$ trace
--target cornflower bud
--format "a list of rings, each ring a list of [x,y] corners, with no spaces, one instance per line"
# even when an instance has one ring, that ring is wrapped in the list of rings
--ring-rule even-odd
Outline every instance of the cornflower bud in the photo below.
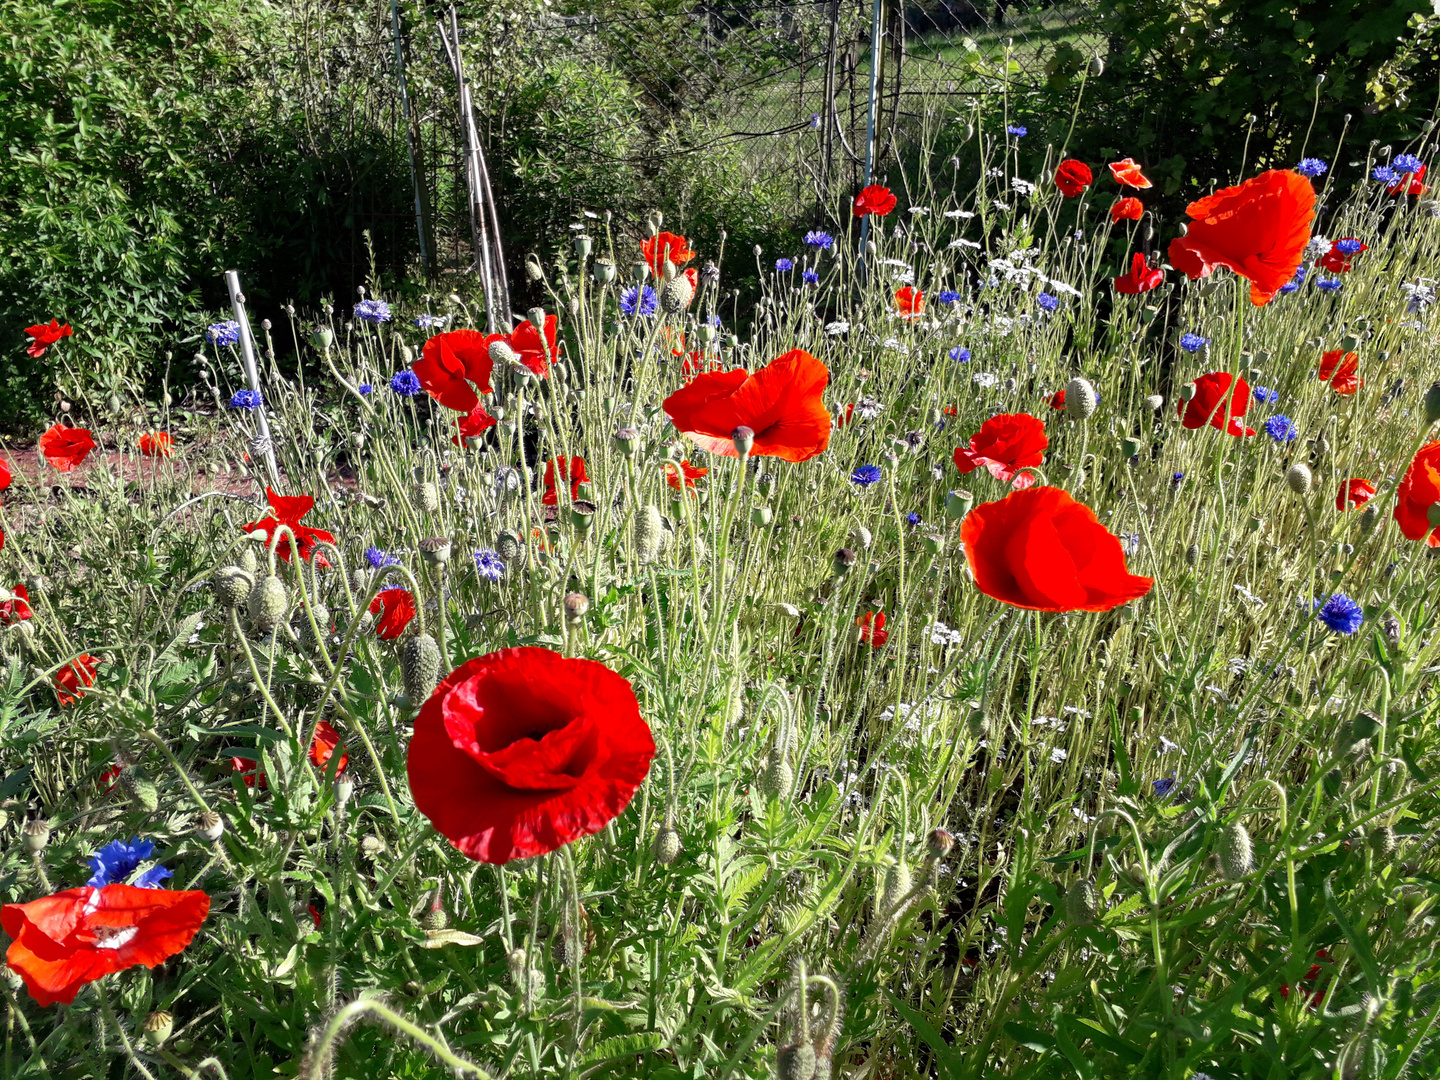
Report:
[[[931,831],[927,839],[927,849],[931,857],[938,860],[946,858],[952,851],[955,845],[954,835],[946,830],[937,828]]]

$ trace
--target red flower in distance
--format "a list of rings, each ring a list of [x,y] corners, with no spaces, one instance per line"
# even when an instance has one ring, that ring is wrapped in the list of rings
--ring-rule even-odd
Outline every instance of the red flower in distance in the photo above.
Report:
[[[1195,394],[1189,401],[1181,400],[1176,409],[1186,429],[1199,429],[1207,424],[1237,437],[1253,436],[1256,432],[1242,422],[1250,404],[1250,387],[1243,377],[1236,380],[1228,405],[1229,413],[1227,418],[1226,392],[1231,388],[1232,376],[1225,372],[1212,372],[1194,379]]]
[[[1365,505],[1376,493],[1376,489],[1370,481],[1363,479],[1354,478],[1342,481],[1336,498],[1336,509],[1342,511],[1348,511]]]
[[[868,612],[856,620],[861,640],[869,644],[874,648],[880,648],[888,642],[889,632],[885,630],[886,616],[883,612]]]
[[[1133,255],[1131,271],[1127,274],[1113,278],[1114,287],[1117,293],[1128,295],[1134,295],[1150,291],[1162,284],[1164,279],[1164,270],[1149,267],[1144,255],[1138,252]]]
[[[899,313],[908,318],[918,317],[924,310],[924,293],[909,286],[904,286],[895,292],[894,297]]]
[[[1043,486],[1010,493],[1004,499],[974,507],[960,527],[966,557],[978,588],[988,596],[1020,608],[1047,611],[1105,611],[1143,596],[1153,587],[1153,579],[1129,574],[1120,541],[1100,524],[1094,512],[1057,487]]]
[[[1047,399],[1049,406],[1053,409],[1064,409],[1066,406],[1066,390],[1063,388],[1054,393]]]
[[[240,773],[242,781],[247,788],[258,788],[262,790],[268,789],[268,779],[266,774],[259,766],[257,759],[241,755],[232,755],[230,759],[232,766],[232,772]]]
[[[690,489],[695,488],[697,480],[707,475],[710,469],[693,466],[689,461],[685,460],[677,464],[668,461],[665,467],[668,487],[678,492],[682,490],[681,477],[683,471],[684,487]]]
[[[59,703],[63,706],[74,704],[85,696],[81,687],[88,687],[94,684],[100,659],[83,653],[58,671],[54,677],[54,685]]]
[[[171,457],[173,450],[173,439],[171,435],[165,432],[156,432],[142,435],[138,441],[138,447],[141,454],[147,457]]]
[[[313,557],[315,544],[319,542],[335,543],[333,535],[325,530],[317,529],[301,524],[301,520],[314,506],[314,497],[306,496],[281,497],[267,487],[266,494],[272,512],[266,518],[241,526],[247,532],[264,530],[268,538],[273,539],[275,530],[282,524],[292,529],[302,559],[308,561]],[[291,559],[291,543],[288,537],[277,548],[277,553],[288,563]]]
[[[507,648],[469,661],[446,676],[417,715],[407,755],[407,773],[415,805],[456,848],[471,859],[498,864],[543,854],[598,831],[625,809],[648,772],[656,747],[629,682],[602,664],[536,647]]]
[[[856,196],[853,207],[854,216],[863,217],[871,213],[883,217],[894,211],[897,201],[895,195],[884,185],[869,185]]]
[[[1281,287],[1293,279],[1309,239],[1317,194],[1307,178],[1290,170],[1269,170],[1235,187],[1225,188],[1189,205],[1185,211],[1193,219],[1186,235],[1172,240],[1168,249],[1170,263],[1193,280],[1207,276],[1218,266],[1226,267],[1250,281],[1250,301],[1257,306],[1267,304]]]
[[[412,370],[428,394],[442,405],[457,412],[469,413],[480,405],[478,394],[492,392],[491,379],[494,364],[489,349],[493,340],[506,340],[505,335],[486,335],[472,329],[461,329],[431,336],[424,345],[421,358],[413,364]]]
[[[321,720],[318,724],[308,754],[311,761],[318,769],[324,770],[328,765],[337,748],[341,750],[335,774],[339,775],[344,772],[348,763],[348,755],[344,750],[339,733],[328,721]]]
[[[24,585],[17,584],[9,593],[8,597],[0,601],[0,626],[10,626],[32,618],[34,614],[28,603],[28,591]],[[5,591],[0,589],[0,596],[5,595]]]
[[[1061,162],[1056,171],[1054,179],[1057,187],[1065,197],[1070,198],[1080,195],[1093,181],[1093,173],[1085,163],[1075,159],[1068,159]]]
[[[1119,185],[1140,189],[1152,188],[1152,183],[1144,176],[1140,165],[1128,157],[1118,162],[1110,163],[1108,167],[1113,178]]]
[[[1123,220],[1139,221],[1144,215],[1144,204],[1136,197],[1126,197],[1118,200],[1111,206],[1110,213],[1113,222],[1118,223]]]
[[[668,232],[660,232],[657,236],[647,238],[641,242],[642,253],[654,275],[658,278],[663,276],[664,264],[667,260],[679,267],[694,258],[696,253],[690,248],[686,237]]]
[[[1426,174],[1427,166],[1422,163],[1416,172],[1400,174],[1396,180],[1387,186],[1387,193],[1392,196],[1399,196],[1403,194],[1420,196],[1428,192],[1428,186],[1422,182]]]
[[[458,429],[458,434],[452,437],[452,444],[461,445],[463,439],[476,438],[497,424],[496,419],[487,413],[483,405],[477,402],[475,406],[468,414],[457,421]]]
[[[732,435],[738,427],[748,427],[755,433],[751,456],[774,456],[796,463],[815,457],[828,447],[832,420],[823,403],[823,392],[829,381],[828,367],[806,351],[795,348],[752,374],[741,368],[700,375],[665,399],[662,407],[677,429],[710,454],[737,457]]]
[[[1332,350],[1322,354],[1322,358],[1318,373],[1319,381],[1329,382],[1335,393],[1348,396],[1356,393],[1363,385],[1363,379],[1358,376],[1358,355],[1354,352],[1347,352],[1342,354],[1342,350]]]
[[[1429,519],[1429,508],[1440,500],[1440,442],[1431,442],[1422,447],[1408,468],[1397,490],[1397,502],[1393,515],[1404,536],[1411,540],[1426,539],[1429,547],[1440,547],[1440,529],[1433,528]]]
[[[9,487],[12,481],[12,475],[8,465],[4,459],[0,457],[0,491],[3,491]]]
[[[1353,260],[1360,253],[1369,250],[1369,247],[1351,236],[1334,242],[1329,250],[1318,261],[1319,265],[1334,273],[1347,273],[1353,268]],[[1339,244],[1346,241],[1360,244],[1359,249],[1349,254],[1340,250]]]
[[[27,348],[28,355],[35,358],[43,356],[47,348],[63,337],[72,336],[73,332],[69,324],[61,324],[53,317],[48,325],[39,324],[26,328],[25,333],[33,339]]]
[[[372,600],[368,609],[371,614],[377,617],[376,626],[377,636],[384,640],[393,640],[401,635],[417,613],[416,601],[409,591],[397,586],[383,589]]]
[[[556,458],[547,463],[543,479],[545,490],[542,499],[542,505],[553,506],[558,505],[558,494],[556,488],[557,465],[560,480],[570,480],[572,502],[578,498],[579,485],[590,480],[586,472],[586,465],[583,457],[576,455],[570,458],[568,464],[564,457]]]
[[[21,976],[38,1005],[71,1004],[81,987],[113,973],[139,965],[151,968],[186,949],[209,913],[210,899],[204,892],[138,888],[120,883],[97,888],[85,886],[61,892],[23,904],[7,904],[0,908],[0,923],[12,940],[5,958],[10,968]]]
[[[954,453],[955,464],[962,474],[967,474],[983,466],[998,480],[1011,483],[1018,489],[1028,488],[1035,483],[1034,475],[1019,470],[1042,465],[1048,441],[1042,421],[1032,415],[1022,413],[997,415],[986,420],[978,433],[972,436],[967,447],[957,448]]]
[[[96,445],[95,439],[88,430],[70,427],[57,423],[40,436],[37,448],[51,466],[60,472],[69,472],[83,462]]]

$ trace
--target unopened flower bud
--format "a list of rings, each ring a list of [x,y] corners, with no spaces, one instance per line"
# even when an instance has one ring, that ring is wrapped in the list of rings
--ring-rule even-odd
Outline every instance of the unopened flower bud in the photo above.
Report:
[[[1427,519],[1432,528],[1440,528],[1440,501],[1432,504],[1427,508]]]
[[[1201,552],[1199,545],[1196,543],[1192,543],[1187,548],[1184,556],[1186,564],[1193,567],[1198,563]]]
[[[1392,826],[1381,826],[1374,829],[1370,835],[1370,846],[1376,861],[1382,863],[1388,863],[1394,856],[1398,848],[1398,841]]]
[[[1250,836],[1243,824],[1236,822],[1222,830],[1220,841],[1220,859],[1223,874],[1228,881],[1236,881],[1248,875],[1254,868],[1253,847]]]
[[[413,507],[423,513],[434,513],[438,511],[440,502],[438,490],[435,484],[428,482],[424,482],[414,486],[411,493],[411,502]]]
[[[495,367],[508,367],[520,363],[520,356],[505,339],[498,339],[489,344],[489,355]]]
[[[1352,718],[1349,728],[1350,742],[1360,742],[1371,738],[1378,733],[1382,725],[1378,717],[1371,710],[1361,710]]]
[[[873,542],[873,537],[869,529],[862,525],[857,525],[852,530],[849,538],[853,547],[860,550],[868,550]]]
[[[1313,476],[1309,467],[1303,463],[1295,463],[1287,471],[1285,475],[1285,481],[1290,490],[1299,495],[1304,495],[1309,492],[1313,484]]]
[[[682,850],[682,844],[680,835],[674,828],[668,825],[664,825],[657,831],[652,848],[655,860],[662,866],[669,866],[675,862]]]
[[[1067,416],[1073,420],[1086,420],[1095,413],[1097,405],[1096,393],[1092,384],[1084,377],[1076,377],[1067,384],[1065,392],[1065,408]]]
[[[1100,896],[1093,882],[1087,879],[1078,879],[1071,884],[1065,895],[1064,909],[1066,922],[1075,927],[1086,926],[1094,923],[1100,908]]]
[[[1151,410],[1157,412],[1163,408],[1164,404],[1164,396],[1157,394],[1147,396],[1144,400],[1146,405]]]
[[[775,489],[776,483],[774,475],[768,472],[764,472],[757,477],[755,483],[756,490],[763,497],[768,497]]]
[[[816,1068],[816,1053],[813,1045],[809,1042],[798,1042],[781,1046],[777,1052],[777,1066],[780,1080],[814,1080]]]
[[[1426,392],[1423,400],[1426,422],[1427,426],[1440,421],[1440,382],[1435,382]]]

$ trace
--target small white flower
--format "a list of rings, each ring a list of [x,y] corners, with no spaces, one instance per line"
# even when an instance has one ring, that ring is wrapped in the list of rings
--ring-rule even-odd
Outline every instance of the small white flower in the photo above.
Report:
[[[1333,243],[1323,235],[1317,234],[1312,236],[1305,249],[1304,258],[1308,260],[1318,259],[1330,251]]]
[[[850,329],[850,324],[848,321],[840,320],[832,322],[826,324],[824,329],[827,336],[838,336],[847,333]]]
[[[1022,196],[1030,196],[1035,191],[1035,184],[1016,177],[1010,180],[1012,189]]]
[[[970,220],[976,216],[973,212],[957,209],[945,211],[944,216],[950,219]]]
[[[999,382],[998,377],[994,374],[986,372],[977,372],[972,377],[972,381],[981,387],[987,389],[995,386]]]
[[[947,246],[951,249],[966,249],[979,250],[982,245],[977,242],[961,238],[956,238]]]
[[[1176,743],[1161,735],[1159,740],[1160,746],[1160,753],[1167,754],[1178,752],[1183,755],[1186,752]]]

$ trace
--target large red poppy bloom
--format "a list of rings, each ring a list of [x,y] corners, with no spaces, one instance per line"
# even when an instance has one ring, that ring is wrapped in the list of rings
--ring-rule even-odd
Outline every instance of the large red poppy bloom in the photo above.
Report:
[[[1131,269],[1129,273],[1115,277],[1113,281],[1116,292],[1121,294],[1134,295],[1150,291],[1162,284],[1164,279],[1164,270],[1149,267],[1144,255],[1138,252],[1133,255]]]
[[[1144,215],[1144,204],[1137,197],[1125,197],[1116,201],[1109,210],[1113,222],[1117,223],[1123,220],[1139,221]]]
[[[694,489],[697,480],[707,475],[710,469],[693,466],[689,461],[685,460],[678,463],[667,462],[665,467],[667,483],[670,488],[677,492],[682,490],[681,478],[683,474],[684,488]]]
[[[853,212],[856,217],[862,217],[872,213],[884,217],[893,211],[897,203],[896,196],[884,185],[870,185],[863,189],[855,198]]]
[[[1352,237],[1347,237],[1332,243],[1331,247],[1318,261],[1319,265],[1333,273],[1347,273],[1353,268],[1353,260],[1359,254],[1369,249],[1367,245]],[[1359,248],[1352,253],[1348,254],[1340,250],[1340,243],[1347,242],[1359,243]]]
[[[12,481],[12,474],[6,461],[0,457],[0,491],[3,491],[9,487]]]
[[[521,363],[537,376],[547,378],[550,365],[558,361],[557,326],[556,315],[546,315],[542,332],[527,320],[520,322],[508,336],[508,343],[520,357]],[[486,340],[493,342],[495,336]]]
[[[1153,579],[1129,574],[1120,541],[1100,524],[1094,512],[1057,487],[1043,486],[1010,493],[1004,499],[975,507],[962,522],[961,538],[976,585],[985,594],[1016,607],[1047,611],[1105,611],[1143,596],[1153,587]]]
[[[1019,470],[1042,465],[1048,442],[1043,422],[1029,413],[997,415],[986,420],[979,431],[971,437],[968,447],[959,447],[954,452],[955,464],[962,474],[967,474],[984,466],[996,479],[1012,483],[1018,489],[1028,488],[1036,482],[1033,474]]]
[[[1141,166],[1132,159],[1128,157],[1117,162],[1110,163],[1108,167],[1114,180],[1120,185],[1139,189],[1152,188],[1152,183],[1143,174]]]
[[[1363,506],[1375,496],[1377,490],[1369,480],[1352,478],[1342,482],[1337,493],[1336,502],[1336,509],[1342,511],[1347,511]]]
[[[138,447],[141,454],[147,457],[171,457],[173,450],[173,437],[167,432],[155,432],[142,435],[138,441]]]
[[[1440,500],[1440,442],[1430,442],[1420,449],[1407,470],[1397,490],[1397,502],[1393,515],[1404,536],[1412,540],[1426,539],[1429,547],[1440,547],[1440,529],[1433,528],[1429,519],[1429,508]]]
[[[915,289],[911,286],[904,286],[895,292],[894,296],[898,312],[903,316],[910,318],[916,317],[922,313],[924,308],[924,292]]]
[[[24,585],[17,584],[9,592],[9,597],[0,601],[0,627],[10,626],[32,618],[34,613],[28,603],[28,591]]]
[[[647,238],[641,242],[642,253],[654,275],[658,278],[663,275],[664,264],[667,260],[677,266],[681,266],[695,257],[695,253],[689,246],[687,238],[682,235],[662,231],[655,236]]]
[[[60,338],[74,335],[70,324],[59,324],[56,319],[52,318],[49,324],[38,324],[25,329],[25,333],[32,339],[27,349],[28,356],[37,358],[41,357],[49,346],[57,342]]]
[[[1316,194],[1308,179],[1292,170],[1270,170],[1242,183],[1190,204],[1185,211],[1193,219],[1185,236],[1172,240],[1168,249],[1170,262],[1193,280],[1207,276],[1219,265],[1249,280],[1251,303],[1263,306],[1294,277],[1310,237]]]
[[[328,721],[321,720],[317,725],[308,755],[315,767],[322,770],[326,768],[338,747],[341,755],[336,768],[336,776],[344,772],[348,763],[348,754],[344,751],[339,733]]]
[[[558,505],[557,480],[556,481],[557,467],[560,480],[569,480],[571,487],[571,501],[578,499],[579,484],[590,480],[586,471],[586,464],[582,456],[574,455],[567,461],[563,456],[552,459],[547,464],[543,479],[545,490],[542,499],[542,505],[554,506]]]
[[[96,445],[95,439],[88,430],[70,427],[57,423],[42,434],[38,441],[38,449],[53,468],[60,472],[69,472],[81,464]]]
[[[856,619],[861,640],[875,648],[879,648],[886,644],[890,635],[884,628],[886,621],[885,613],[868,612]]]
[[[457,435],[452,436],[452,444],[461,445],[463,439],[478,437],[497,424],[497,420],[485,411],[483,404],[478,403],[471,411],[457,421],[458,431]]]
[[[334,536],[326,530],[312,528],[301,524],[301,519],[314,507],[314,498],[306,495],[289,497],[278,496],[267,486],[266,494],[272,512],[266,518],[241,526],[246,532],[264,529],[268,537],[273,539],[274,531],[282,524],[288,526],[292,531],[302,559],[309,561],[312,557],[316,542],[334,543]],[[278,555],[286,561],[290,561],[292,545],[288,537],[277,548]]]
[[[1358,355],[1354,352],[1343,352],[1337,349],[1323,353],[1318,372],[1319,381],[1329,382],[1333,390],[1338,394],[1347,396],[1355,394],[1363,385],[1363,380],[1358,374]]]
[[[1429,188],[1422,182],[1426,174],[1427,166],[1422,163],[1418,170],[1413,173],[1401,173],[1396,180],[1387,186],[1387,193],[1392,196],[1399,196],[1403,194],[1420,196],[1428,192]]]
[[[739,368],[724,372],[702,374],[664,400],[663,409],[677,428],[710,454],[738,457],[733,441],[734,430],[743,426],[755,432],[751,456],[774,456],[796,463],[816,456],[827,449],[832,422],[822,397],[830,375],[827,366],[804,350],[794,349],[751,374]]]
[[[1238,437],[1254,436],[1256,432],[1244,424],[1243,419],[1250,405],[1250,387],[1244,378],[1235,379],[1231,374],[1224,372],[1213,372],[1201,376],[1194,381],[1196,393],[1189,401],[1181,400],[1176,407],[1184,427],[1194,430],[1208,425]],[[1227,412],[1226,393],[1231,387],[1233,378],[1234,387],[1229,399]]]
[[[88,654],[82,654],[58,671],[53,678],[58,701],[63,706],[74,704],[85,696],[82,687],[89,687],[94,684],[100,659]]]
[[[71,1004],[82,987],[112,973],[140,965],[152,968],[188,947],[209,912],[210,900],[204,892],[138,888],[120,883],[97,888],[85,886],[61,892],[23,904],[7,904],[0,908],[0,923],[13,940],[5,957],[10,968],[21,976],[38,1005]]]
[[[1075,159],[1068,159],[1061,162],[1055,173],[1055,182],[1062,195],[1068,198],[1077,196],[1093,182],[1093,173],[1085,163]]]
[[[392,587],[381,590],[372,600],[367,610],[376,617],[376,635],[384,640],[392,640],[400,636],[417,613],[416,601],[409,591],[399,587]]]
[[[503,335],[487,335],[471,329],[461,329],[432,336],[424,345],[421,358],[414,363],[412,370],[428,394],[442,405],[457,412],[468,413],[480,405],[478,394],[492,392],[491,379],[493,363],[489,350],[492,341],[502,339]]]
[[[468,661],[445,677],[417,715],[407,757],[408,779],[416,806],[459,851],[472,859],[499,864],[546,853],[598,830],[624,810],[648,772],[656,747],[629,682],[600,663],[534,647],[509,648]]]

